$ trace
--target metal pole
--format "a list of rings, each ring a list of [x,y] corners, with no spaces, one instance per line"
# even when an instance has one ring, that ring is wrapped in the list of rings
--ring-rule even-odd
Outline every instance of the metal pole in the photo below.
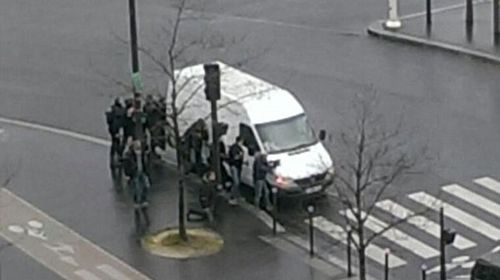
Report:
[[[440,209],[439,219],[440,221],[440,271],[440,279],[442,280],[446,280],[445,254],[444,230],[444,209],[442,206]]]
[[[466,0],[466,26],[468,27],[472,27],[473,23],[473,5],[472,0]]]
[[[385,252],[384,270],[384,280],[388,280],[389,278],[389,253],[390,253],[389,249],[386,249]]]
[[[426,22],[428,26],[431,25],[432,21],[431,3],[431,0],[426,0]]]
[[[424,263],[421,267],[422,275],[422,280],[426,280],[426,273],[427,267]]]
[[[139,64],[138,51],[137,34],[136,13],[135,4],[135,0],[129,0],[129,7],[130,25],[130,29],[131,51],[131,57],[132,69],[132,73],[136,73],[139,72]],[[134,86],[134,94],[136,90]]]
[[[493,0],[493,18],[494,24],[493,22],[494,36],[494,42],[497,44],[499,42],[500,30],[500,26],[499,5],[499,0]]]
[[[347,272],[347,276],[349,277],[353,276],[352,270],[351,255],[351,247],[352,229],[349,228],[347,234]]]
[[[216,174],[216,178],[217,186],[220,186],[222,183],[221,173],[219,143],[219,131],[217,130],[218,126],[217,106],[217,102],[216,100],[212,100],[210,101],[211,105],[211,111],[212,133],[212,165]]]
[[[277,231],[277,220],[276,222],[277,216],[277,195],[278,191],[277,187],[273,187],[272,189],[273,199],[273,235],[276,235]]]
[[[310,250],[310,256],[313,257],[314,255],[314,234],[313,217],[314,207],[313,205],[309,205],[308,207],[307,205],[307,210],[309,217],[309,232]]]

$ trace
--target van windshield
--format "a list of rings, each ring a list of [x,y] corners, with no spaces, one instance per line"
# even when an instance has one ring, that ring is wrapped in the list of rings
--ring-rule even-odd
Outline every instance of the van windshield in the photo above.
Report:
[[[301,114],[290,118],[273,122],[256,125],[256,129],[262,141],[263,146],[266,151],[272,153],[281,152],[295,149],[300,147],[309,146],[317,142],[315,135],[308,122],[305,114]]]

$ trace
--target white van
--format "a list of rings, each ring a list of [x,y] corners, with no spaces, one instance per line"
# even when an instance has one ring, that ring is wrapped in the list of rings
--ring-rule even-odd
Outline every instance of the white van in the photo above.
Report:
[[[227,151],[237,136],[241,136],[244,141],[245,162],[242,172],[242,182],[249,186],[253,186],[252,171],[254,155],[257,151],[265,152],[269,161],[279,161],[279,165],[274,170],[274,174],[269,176],[268,183],[272,186],[277,186],[281,195],[312,195],[322,193],[326,187],[332,184],[334,172],[331,157],[310,126],[303,107],[290,92],[220,62],[215,62],[220,66],[221,79],[220,83],[221,97],[217,104],[218,108],[218,121],[228,124],[227,134],[223,137]],[[204,119],[210,129],[210,104],[206,99],[204,91],[204,72],[203,63],[183,69],[176,72],[179,92],[176,106],[185,108],[179,117],[181,137],[187,129],[200,118]]]

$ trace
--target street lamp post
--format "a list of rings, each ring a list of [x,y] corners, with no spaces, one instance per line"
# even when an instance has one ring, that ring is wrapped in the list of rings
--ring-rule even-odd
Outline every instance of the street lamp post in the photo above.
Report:
[[[422,280],[426,280],[426,273],[427,267],[424,263],[421,267],[422,276]]]

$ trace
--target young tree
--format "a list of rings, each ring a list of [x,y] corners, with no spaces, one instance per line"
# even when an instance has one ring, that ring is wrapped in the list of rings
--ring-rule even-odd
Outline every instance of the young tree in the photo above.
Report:
[[[185,218],[185,189],[186,169],[185,152],[182,143],[183,137],[181,129],[182,113],[190,106],[190,102],[196,94],[202,94],[202,84],[194,88],[191,85],[191,79],[196,78],[203,80],[203,77],[193,77],[186,79],[182,79],[183,69],[204,60],[202,55],[210,56],[210,52],[216,49],[227,49],[241,43],[245,38],[225,38],[222,34],[202,28],[194,37],[191,33],[189,38],[181,36],[188,28],[184,26],[188,23],[203,27],[205,18],[203,11],[203,3],[196,3],[190,6],[190,0],[176,0],[174,7],[175,12],[169,23],[168,27],[162,29],[161,41],[162,47],[150,48],[139,46],[139,52],[145,56],[154,66],[159,74],[157,78],[162,85],[157,90],[162,93],[166,101],[166,122],[168,142],[176,151],[177,170],[179,175],[178,186],[178,212],[179,234],[183,241],[187,241],[188,237],[186,231]],[[234,64],[241,65],[261,54],[257,52],[253,54],[248,53]],[[228,105],[230,104],[219,104],[218,110]],[[199,116],[203,118],[207,116]]]
[[[366,280],[366,249],[375,239],[396,226],[405,222],[414,216],[422,214],[425,210],[419,211],[403,218],[394,220],[387,224],[381,225],[379,231],[371,233],[365,230],[365,224],[375,208],[377,202],[383,198],[391,195],[391,186],[396,182],[401,183],[408,175],[422,172],[420,164],[427,160],[427,149],[413,142],[408,132],[406,134],[400,117],[394,126],[388,126],[382,114],[376,112],[379,99],[375,92],[364,96],[358,95],[355,99],[353,106],[355,115],[352,119],[353,123],[347,129],[342,131],[336,145],[336,149],[334,153],[336,174],[334,186],[345,209],[343,212],[347,225],[356,237],[351,240],[358,254],[359,262],[359,280]]]

